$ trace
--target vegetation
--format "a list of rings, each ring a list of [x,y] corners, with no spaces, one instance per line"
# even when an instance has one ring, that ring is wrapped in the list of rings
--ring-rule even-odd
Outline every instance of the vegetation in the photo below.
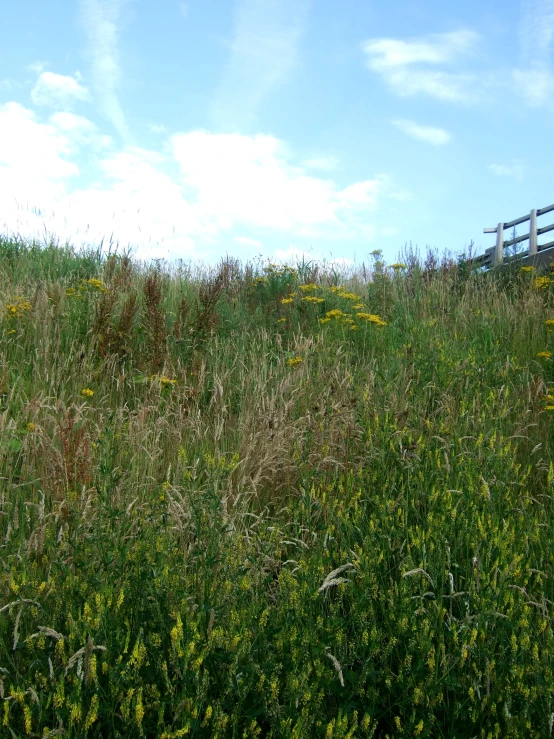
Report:
[[[182,266],[168,274],[159,265],[142,270],[127,255],[82,253],[2,238],[0,242],[0,735],[8,737],[247,737],[351,739],[366,737],[547,737],[554,723],[553,548],[552,324],[554,279],[512,266],[479,274],[463,262],[429,253],[423,265],[410,249],[403,264],[386,266],[375,252],[370,270],[344,276],[313,264],[258,269],[228,257],[206,275]]]

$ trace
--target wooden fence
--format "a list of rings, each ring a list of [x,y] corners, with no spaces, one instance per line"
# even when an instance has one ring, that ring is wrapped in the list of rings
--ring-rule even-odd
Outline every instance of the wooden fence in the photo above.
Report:
[[[483,233],[496,233],[496,245],[486,250],[484,254],[472,260],[472,269],[496,267],[517,260],[519,265],[548,266],[554,261],[554,240],[545,244],[537,245],[537,236],[550,231],[554,230],[554,224],[538,229],[536,222],[537,217],[554,210],[554,204],[544,208],[531,210],[530,214],[506,223],[499,223],[496,228],[485,228]],[[515,226],[530,220],[530,228],[529,233],[504,242],[504,230]],[[528,250],[510,257],[504,257],[504,248],[521,242],[529,238],[529,246]]]

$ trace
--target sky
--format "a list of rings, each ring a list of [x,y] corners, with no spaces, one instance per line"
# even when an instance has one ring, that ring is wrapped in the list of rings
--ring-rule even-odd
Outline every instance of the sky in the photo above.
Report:
[[[399,260],[407,246],[424,256],[428,250],[455,255],[466,253],[471,241],[477,255],[495,244],[495,236],[482,231],[554,203],[554,0],[467,2],[463,4],[402,0],[392,3],[352,0],[103,0],[17,0],[2,8],[3,43],[0,48],[0,234],[70,244],[77,249],[104,245],[146,261],[160,259],[217,265],[227,254],[245,262],[257,259],[294,266],[301,260],[351,265],[370,264],[370,253],[379,248],[387,264]],[[537,218],[538,228],[552,223],[552,213]],[[522,223],[516,235],[527,233]]]

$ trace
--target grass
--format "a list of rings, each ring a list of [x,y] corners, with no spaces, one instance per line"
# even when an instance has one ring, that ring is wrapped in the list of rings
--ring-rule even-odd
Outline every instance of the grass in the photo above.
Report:
[[[345,276],[314,264],[256,269],[228,257],[214,270],[141,268],[127,256],[2,240],[0,244],[0,735],[8,737],[319,737],[327,739],[373,737],[548,737],[554,723],[553,552],[553,369],[554,279],[512,266],[478,275],[462,263],[429,252],[424,265],[411,250],[403,263],[387,267],[374,252],[371,268]]]

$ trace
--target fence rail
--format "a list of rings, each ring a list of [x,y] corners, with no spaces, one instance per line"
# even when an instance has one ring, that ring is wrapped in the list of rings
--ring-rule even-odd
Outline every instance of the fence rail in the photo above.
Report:
[[[532,210],[529,215],[523,216],[507,223],[499,223],[496,228],[485,228],[483,233],[496,233],[496,246],[487,249],[483,255],[472,260],[472,269],[496,267],[515,260],[520,264],[537,266],[550,264],[554,259],[554,241],[537,246],[537,236],[554,230],[554,224],[538,229],[536,222],[537,217],[554,210],[554,204],[544,208]],[[528,234],[504,241],[504,230],[515,226],[530,220],[530,229]],[[504,258],[504,248],[521,242],[529,239],[529,249],[511,257]]]

